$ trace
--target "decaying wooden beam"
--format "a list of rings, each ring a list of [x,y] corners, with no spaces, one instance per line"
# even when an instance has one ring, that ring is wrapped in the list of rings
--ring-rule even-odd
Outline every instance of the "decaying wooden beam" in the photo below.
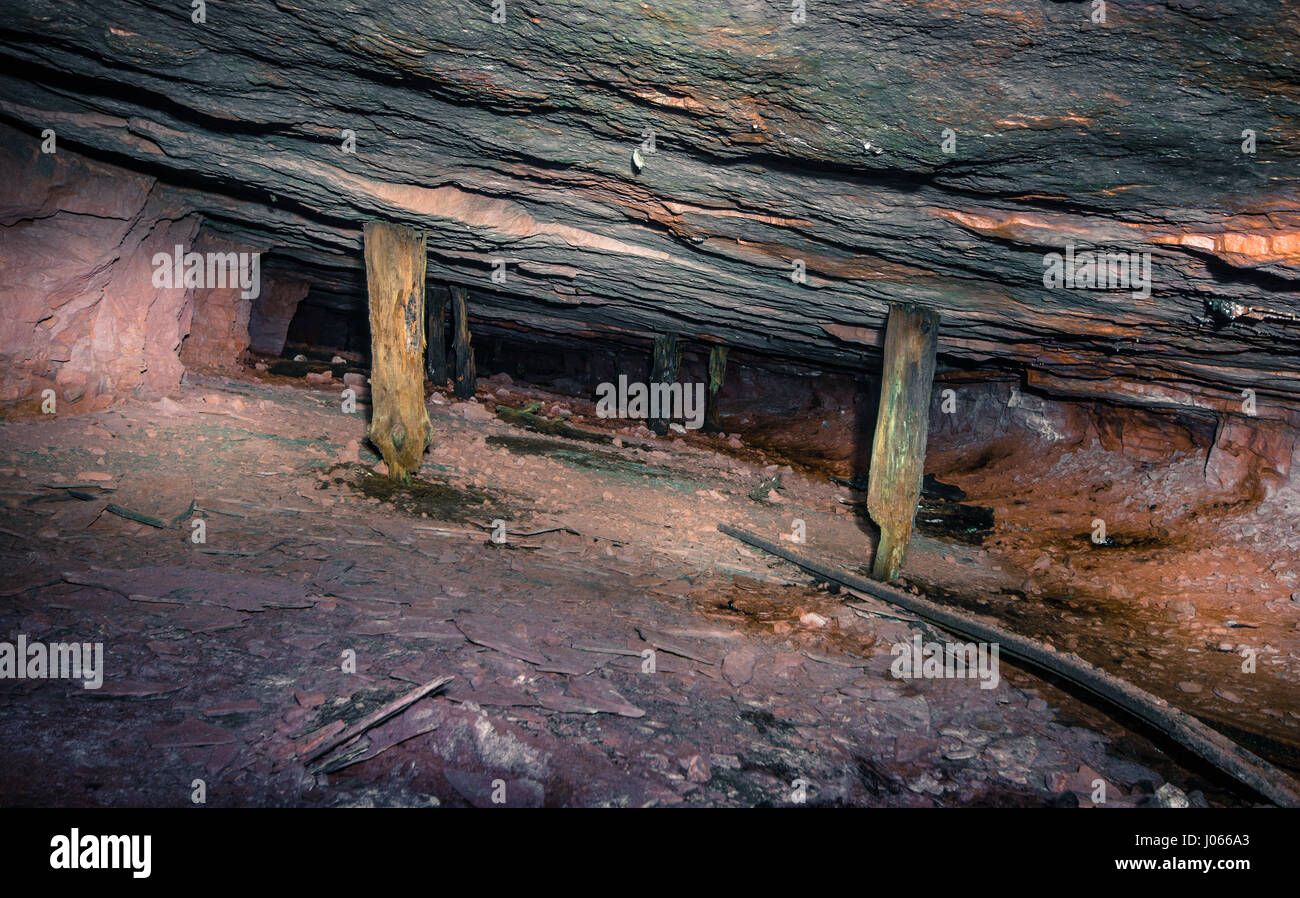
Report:
[[[495,414],[504,422],[536,432],[554,436],[594,443],[609,444],[617,437],[623,447],[631,449],[640,449],[646,452],[660,450],[662,447],[649,443],[640,442],[613,433],[574,426],[559,418],[552,419],[538,414],[541,402],[533,402],[518,409],[499,403],[495,407]]]
[[[533,402],[518,409],[499,403],[495,407],[495,414],[505,422],[537,432],[591,442],[610,443],[615,439],[613,434],[581,428],[571,425],[561,419],[551,419],[537,413],[543,403]]]
[[[711,348],[708,365],[709,380],[708,384],[704,430],[713,433],[721,431],[718,395],[725,379],[728,350],[726,346],[718,344]]]
[[[881,531],[871,576],[889,582],[898,577],[911,534],[921,489],[928,428],[930,394],[934,374],[939,318],[934,311],[910,305],[893,305],[889,313],[885,340],[881,392],[869,471],[868,510]]]
[[[652,362],[650,378],[650,384],[676,384],[681,355],[679,340],[676,334],[656,335],[652,352]],[[647,420],[649,428],[658,435],[665,435],[668,431],[668,418],[664,416]],[[661,415],[666,415],[670,411],[660,408]]]
[[[368,434],[370,441],[378,448],[392,479],[405,480],[420,466],[421,459],[432,440],[432,429],[425,406],[423,368],[425,346],[424,325],[424,299],[426,268],[426,239],[424,233],[404,226],[372,221],[364,225],[364,241],[372,348],[371,378],[373,414]]]
[[[468,321],[467,305],[468,301],[467,291],[461,287],[451,287],[452,315],[455,329],[453,335],[453,353],[455,367],[453,389],[456,396],[462,399],[472,398],[475,394],[476,380],[476,368]]]
[[[426,374],[435,386],[441,386],[446,383],[448,376],[446,339],[446,311],[448,295],[448,288],[437,288],[427,295],[426,333],[427,337]]]

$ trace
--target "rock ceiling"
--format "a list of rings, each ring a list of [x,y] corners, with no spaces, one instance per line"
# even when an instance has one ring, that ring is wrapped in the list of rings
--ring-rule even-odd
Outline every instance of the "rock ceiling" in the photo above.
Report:
[[[1300,4],[1261,0],[1108,2],[1102,23],[1092,2],[809,1],[798,25],[798,2],[505,1],[501,24],[491,2],[212,0],[199,24],[184,1],[0,1],[0,118],[33,135],[52,128],[63,146],[160,177],[203,214],[209,227],[274,251],[273,259],[363,303],[361,224],[376,217],[427,229],[430,279],[471,287],[477,316],[565,332],[650,334],[663,330],[830,365],[872,365],[887,303],[910,301],[940,310],[943,361],[1024,368],[1029,382],[1057,392],[1187,408],[1237,409],[1243,388],[1257,391],[1260,416],[1291,417],[1300,401]],[[1045,287],[1044,256],[1068,248],[1150,255],[1150,293]],[[505,283],[492,282],[495,260],[505,260]]]

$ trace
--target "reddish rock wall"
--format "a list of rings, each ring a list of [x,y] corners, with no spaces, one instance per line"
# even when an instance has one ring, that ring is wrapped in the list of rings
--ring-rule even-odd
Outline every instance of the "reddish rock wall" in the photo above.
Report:
[[[1260,499],[1272,499],[1287,482],[1291,472],[1293,454],[1299,445],[1295,429],[1270,422],[1256,422],[1238,418],[1225,418],[1220,425],[1213,444],[1207,455],[1205,478],[1208,485],[1216,489],[1236,490]]]
[[[186,367],[214,370],[235,370],[241,365],[250,343],[249,328],[251,310],[260,293],[262,286],[259,261],[256,283],[251,291],[241,286],[238,270],[231,269],[224,285],[205,280],[204,286],[195,289],[193,321],[181,349],[180,358]],[[238,244],[204,231],[193,244],[192,251],[206,258],[214,254],[225,256],[260,254],[264,248]],[[244,295],[251,292],[258,296]]]
[[[261,296],[253,302],[249,325],[250,347],[255,352],[279,356],[284,347],[289,327],[300,302],[306,297],[310,286],[306,281],[284,278],[266,277],[264,272],[264,281]]]
[[[0,347],[0,411],[9,414],[40,414],[44,390],[54,389],[59,414],[76,413],[101,408],[130,397],[153,400],[177,387],[186,366],[233,371],[250,346],[250,320],[256,321],[260,341],[278,352],[296,306],[308,288],[303,281],[268,278],[259,270],[258,296],[246,296],[241,284],[185,286],[182,280],[168,286],[155,276],[157,254],[172,256],[178,244],[184,253],[260,253],[267,247],[242,245],[200,229],[201,218],[175,193],[149,177],[87,158],[65,148],[44,155],[39,137],[0,125],[0,178],[7,187],[0,199]]]
[[[191,293],[183,288],[154,288],[151,261],[154,254],[193,240],[200,218],[172,201],[153,179],[87,159],[62,148],[54,154],[41,154],[39,137],[0,126],[0,178],[6,186],[0,204],[0,343],[0,410],[39,413],[43,390],[54,389],[60,413],[101,408],[127,397],[156,398],[177,385],[183,370],[177,349],[190,326]]]

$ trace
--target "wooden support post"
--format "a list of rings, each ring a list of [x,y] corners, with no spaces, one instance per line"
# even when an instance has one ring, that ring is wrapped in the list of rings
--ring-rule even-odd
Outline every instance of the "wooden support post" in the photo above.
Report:
[[[724,382],[727,362],[728,348],[723,345],[715,345],[711,348],[708,365],[708,372],[709,378],[704,426],[706,432],[716,433],[721,431],[720,418],[718,403],[718,394]]]
[[[936,312],[914,306],[896,305],[890,308],[885,338],[881,393],[869,472],[868,511],[882,532],[873,564],[872,577],[886,582],[897,579],[910,538],[922,483],[929,414],[929,403],[935,366],[939,318]]]
[[[456,397],[463,399],[471,398],[475,395],[476,379],[476,370],[467,314],[467,291],[461,287],[451,287],[452,315],[455,329],[453,335],[453,352],[455,368],[453,389]]]
[[[656,335],[653,348],[650,385],[658,383],[671,385],[676,382],[680,363],[681,351],[677,336],[674,334]],[[668,417],[649,418],[648,425],[652,431],[661,436],[668,432]],[[660,408],[661,414],[667,414],[665,410]]]
[[[445,385],[448,376],[446,342],[446,311],[448,292],[446,288],[437,288],[427,297],[427,340],[426,373],[432,383],[437,387]]]
[[[423,454],[432,440],[432,429],[425,405],[423,367],[425,346],[424,325],[424,302],[426,267],[426,234],[407,227],[372,221],[364,225],[364,248],[369,298],[369,318],[372,344],[371,375],[373,414],[368,436],[380,452],[392,479],[405,480],[419,467]]]

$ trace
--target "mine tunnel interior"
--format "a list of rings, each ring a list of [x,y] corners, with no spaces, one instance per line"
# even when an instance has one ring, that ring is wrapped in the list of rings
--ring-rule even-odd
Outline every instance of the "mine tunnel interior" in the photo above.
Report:
[[[1213,545],[1225,512],[1259,508],[1289,464],[1287,457],[1250,456],[1214,490],[1204,487],[1206,472],[1221,462],[1221,423],[1214,414],[1194,410],[1156,409],[1062,396],[1031,387],[1019,366],[946,357],[941,352],[934,381],[924,482],[916,518],[917,533],[939,545],[960,547],[987,565],[990,551],[1030,572],[1024,581],[1003,583],[993,597],[971,588],[960,572],[916,571],[909,582],[962,608],[997,611],[1071,651],[1088,644],[1116,660],[1161,654],[1159,630],[1130,601],[1168,588],[1171,567],[1192,548]],[[697,431],[680,428],[675,437],[704,443],[724,455],[749,462],[769,475],[793,474],[849,488],[839,497],[868,541],[879,535],[864,501],[881,390],[880,365],[830,366],[742,349],[729,353],[716,422]],[[649,336],[560,333],[470,315],[481,400],[488,410],[540,403],[540,414],[553,420],[650,439],[646,421],[609,421],[596,410],[600,384],[652,379],[654,342]],[[256,370],[298,379],[311,372],[339,381],[348,371],[368,374],[371,361],[364,284],[349,294],[309,292],[295,311],[281,352],[250,353],[245,361]],[[709,383],[710,342],[683,340],[677,380],[683,384]],[[1289,758],[1290,722],[1255,718],[1256,741]],[[1212,579],[1249,573],[1258,557],[1224,565]],[[1061,616],[1062,607],[1087,613],[1086,633]],[[1070,572],[1054,582],[1034,574],[1058,562]],[[1239,523],[1240,533],[1260,543],[1261,527]],[[1187,688],[1175,670],[1163,688]],[[449,385],[428,380],[425,389],[447,394]],[[454,351],[451,329],[443,333],[444,354]],[[1121,501],[1096,500],[1101,491]],[[471,309],[481,293],[469,290]],[[430,293],[449,287],[431,283]]]
[[[370,284],[354,257],[345,268],[318,267],[273,250],[260,258],[260,288],[243,297],[239,284],[186,287],[180,306],[189,319],[176,351],[181,403],[160,399],[175,440],[208,443],[212,436],[192,428],[204,414],[228,415],[272,442],[250,458],[228,455],[243,437],[214,450],[222,473],[206,500],[198,472],[140,479],[125,518],[101,513],[133,471],[150,471],[157,448],[147,442],[121,458],[105,492],[93,479],[68,491],[101,511],[76,539],[108,538],[125,526],[145,531],[188,501],[175,526],[243,519],[260,500],[253,477],[303,469],[292,446],[341,446],[308,465],[313,487],[292,494],[342,510],[359,503],[409,527],[503,524],[512,533],[547,532],[546,523],[579,540],[584,555],[608,551],[633,575],[665,568],[624,552],[633,541],[676,558],[692,540],[672,535],[679,525],[713,530],[716,518],[759,528],[838,560],[848,574],[869,578],[881,531],[868,499],[884,383],[885,327],[855,337],[853,358],[832,360],[740,345],[677,321],[657,332],[550,318],[544,309],[497,288],[426,279],[416,389],[435,421],[430,448],[409,482],[389,484],[383,449],[373,440],[377,335],[372,332]],[[1297,765],[1295,694],[1287,679],[1256,678],[1231,690],[1211,684],[1234,674],[1245,630],[1285,644],[1300,585],[1294,562],[1292,442],[1285,426],[1203,408],[1127,403],[1058,379],[1046,385],[1019,361],[950,351],[943,317],[924,411],[928,433],[906,565],[894,584],[959,611],[1004,622],[1020,633],[1129,677],[1286,769]],[[904,635],[860,637],[843,620],[841,585],[831,578],[773,575],[772,564],[713,559],[723,575],[701,576],[689,548],[667,565],[701,613],[812,650],[881,655],[881,642]],[[1194,803],[1241,804],[1241,785],[1195,756],[1174,755],[1137,720],[1100,716],[1077,689],[1056,682],[1062,719],[1124,739],[1126,760],[1149,772],[1128,785],[1126,802],[1150,803],[1161,779],[1176,778]],[[649,411],[599,405],[620,380],[637,385],[670,380],[705,401],[678,409],[657,429]],[[107,379],[59,380],[59,393],[76,414],[103,415],[122,407]],[[11,403],[9,463],[59,468],[13,435],[16,422],[47,423],[36,402]],[[995,804],[1035,803],[1015,781],[1010,787],[966,786],[966,799]],[[197,227],[189,238],[200,250],[238,250],[231,236]],[[466,387],[458,363],[458,291],[473,362]],[[285,418],[318,416],[330,409],[309,440],[283,432]],[[474,576],[509,594],[516,576],[489,566]],[[387,562],[362,581],[401,595]],[[1047,785],[1081,794],[1087,764]],[[672,336],[675,366],[667,375],[656,367],[664,334]],[[56,307],[39,325],[46,331],[78,326]],[[129,314],[90,323],[92,332],[131,324]],[[253,555],[236,539],[208,558]],[[449,784],[458,801],[475,795],[442,775],[425,790]],[[328,603],[352,593],[323,583],[311,580]],[[604,713],[635,713],[625,691]],[[151,410],[153,389],[137,383],[133,394]],[[317,536],[370,546],[376,542],[317,531]],[[1059,363],[1071,361],[1069,342],[1050,349]],[[393,693],[371,687],[360,707]],[[70,469],[49,486],[86,479]],[[603,587],[596,594],[618,606],[618,591]],[[134,569],[140,560],[117,553],[113,561]],[[870,801],[889,795],[872,779]],[[1204,655],[1190,674],[1187,654]],[[734,785],[718,793],[745,800]],[[444,552],[429,574],[442,576]],[[712,508],[735,503],[738,516]],[[480,692],[492,678],[472,676]]]
[[[0,531],[0,622],[27,643],[103,645],[92,701],[10,673],[0,633],[0,736],[31,732],[0,764],[0,803],[186,804],[175,784],[201,777],[224,805],[510,805],[1233,806],[1295,803],[1300,754],[1300,216],[1296,211],[1295,71],[1258,4],[1207,17],[1176,4],[1129,10],[1112,44],[1092,45],[1072,3],[956,23],[934,4],[866,4],[793,33],[737,2],[731,24],[631,11],[620,41],[588,40],[593,25],[424,20],[422,5],[342,15],[244,7],[234,46],[213,47],[144,1],[149,27],[80,8],[53,35],[39,3],[0,34],[0,166],[9,189],[0,201]],[[1227,46],[1229,67],[1186,63]],[[953,669],[953,647],[982,660]]]

